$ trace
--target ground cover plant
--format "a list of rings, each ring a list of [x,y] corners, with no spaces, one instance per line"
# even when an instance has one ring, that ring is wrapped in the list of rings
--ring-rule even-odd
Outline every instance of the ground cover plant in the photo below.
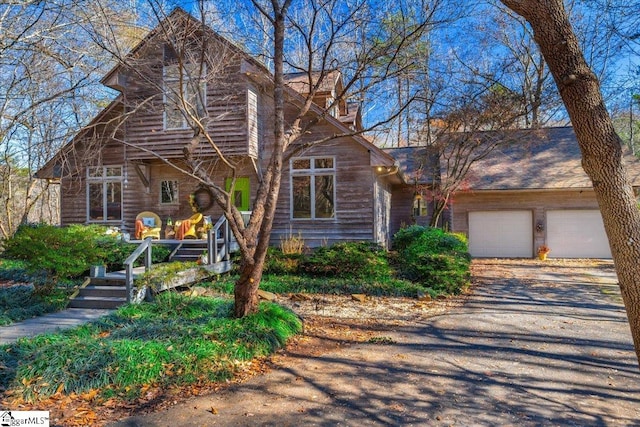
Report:
[[[0,280],[11,286],[0,287],[0,326],[6,325],[44,314],[61,310],[66,307],[72,288],[65,286],[60,286],[45,294],[37,292],[35,286],[27,284],[42,279],[41,277],[35,277],[29,273],[25,262],[0,259]]]
[[[388,252],[379,246],[368,242],[356,242],[340,243],[306,252],[287,253],[277,248],[270,248],[265,265],[265,272],[261,284],[261,290],[277,293],[312,293],[345,294],[361,293],[378,296],[398,296],[413,297],[428,294],[432,296],[458,294],[467,287],[470,277],[470,258],[464,237],[435,228],[413,226],[404,229],[397,233],[394,240],[394,251]],[[232,293],[235,275],[220,276],[216,281],[206,285],[223,292]]]
[[[226,299],[187,296],[173,292],[167,292],[158,296],[155,302],[124,306],[109,316],[74,329],[24,340],[0,348],[0,390],[6,394],[31,401],[58,394],[78,394],[92,392],[101,399],[113,398],[133,399],[150,386],[182,385],[220,381],[231,377],[242,364],[254,358],[267,355],[284,344],[289,337],[301,330],[301,322],[294,313],[273,303],[261,303],[258,313],[237,320],[232,317],[233,301]]]

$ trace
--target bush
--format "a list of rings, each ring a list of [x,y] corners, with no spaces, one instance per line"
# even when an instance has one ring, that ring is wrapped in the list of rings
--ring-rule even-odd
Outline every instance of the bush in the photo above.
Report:
[[[100,263],[105,264],[108,271],[120,270],[124,268],[124,263],[126,259],[138,246],[137,244],[124,242],[113,237],[103,235],[96,239],[97,250],[99,254]],[[162,245],[154,245],[152,249],[152,264],[164,263],[168,258],[171,252],[169,247]],[[143,265],[144,258],[140,256],[135,265]]]
[[[51,288],[60,278],[75,278],[87,273],[91,265],[104,264],[110,269],[122,269],[124,261],[135,249],[137,245],[121,242],[115,235],[105,235],[106,227],[98,226],[73,225],[66,227],[58,227],[46,224],[26,225],[19,227],[13,237],[3,242],[4,250],[3,256],[10,259],[24,261],[28,274],[35,275],[44,272],[47,277],[45,288]],[[163,262],[168,256],[171,249],[164,247],[154,247],[152,254],[154,263]]]
[[[458,294],[467,286],[470,278],[470,256],[467,251],[466,237],[457,234],[447,233],[440,229],[417,226],[412,226],[398,232],[394,238],[394,248],[398,251],[396,259],[402,277],[417,283],[438,293]]]
[[[304,258],[304,254],[292,253],[286,254],[280,249],[274,247],[270,247],[267,254],[264,271],[265,274],[275,274],[280,275],[297,274],[300,270],[300,265]]]
[[[338,243],[331,246],[318,248],[303,261],[300,267],[303,272],[315,276],[355,277],[373,279],[387,278],[393,275],[388,263],[386,251],[378,245],[370,242],[349,242],[345,243]]]
[[[99,253],[96,249],[95,240],[96,230],[92,227],[85,227],[75,226],[64,228],[45,224],[36,226],[20,226],[12,238],[4,241],[4,257],[26,261],[31,272],[45,271],[48,277],[48,286],[52,287],[59,277],[77,277],[87,270],[89,265],[94,264],[99,260]]]
[[[0,279],[9,280],[17,282],[23,282],[27,283],[32,282],[36,279],[29,271],[29,264],[25,261],[18,260],[0,259]]]

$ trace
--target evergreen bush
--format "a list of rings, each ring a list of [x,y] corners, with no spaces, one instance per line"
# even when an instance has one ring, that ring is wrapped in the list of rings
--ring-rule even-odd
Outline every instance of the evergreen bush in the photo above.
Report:
[[[46,281],[38,280],[40,291],[49,291],[60,280],[80,277],[88,272],[91,265],[106,265],[108,270],[115,270],[122,269],[124,261],[135,249],[137,245],[123,242],[114,235],[105,235],[106,227],[94,225],[71,225],[67,227],[59,227],[47,224],[31,224],[20,226],[12,238],[3,241],[3,257],[8,259],[24,261],[24,265],[27,271],[33,278],[44,274]],[[168,256],[171,249],[161,246],[153,246],[152,257],[154,263],[163,262]]]
[[[396,261],[402,277],[433,290],[437,293],[458,294],[468,285],[470,277],[470,263],[471,259],[468,253],[466,238],[462,235],[445,232],[441,229],[418,226],[414,225],[398,232],[394,237],[394,242],[393,246],[397,251]]]
[[[355,277],[375,279],[388,278],[393,274],[389,266],[386,251],[378,245],[370,242],[346,242],[318,248],[305,258],[300,267],[303,272],[315,276]]]

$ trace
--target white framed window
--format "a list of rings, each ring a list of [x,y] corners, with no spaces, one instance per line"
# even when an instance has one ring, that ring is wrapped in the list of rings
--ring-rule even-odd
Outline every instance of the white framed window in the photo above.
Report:
[[[179,204],[178,181],[176,180],[161,180],[160,197],[160,204]]]
[[[181,67],[179,63],[170,63],[163,66],[164,100],[164,129],[168,130],[175,129],[184,129],[189,127],[188,116],[192,114],[198,117],[203,117],[206,111],[206,64],[203,64],[201,71],[199,64],[191,63],[183,63]]]
[[[122,199],[123,179],[122,166],[101,166],[87,168],[87,222],[120,222],[122,219]]]
[[[291,215],[291,219],[335,219],[335,179],[335,157],[302,157],[290,159]]]

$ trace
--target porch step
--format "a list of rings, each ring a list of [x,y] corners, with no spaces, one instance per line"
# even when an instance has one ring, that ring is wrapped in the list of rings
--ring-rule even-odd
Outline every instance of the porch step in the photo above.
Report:
[[[126,293],[126,287],[122,279],[110,277],[92,277],[90,282],[86,287],[80,288],[78,293],[69,303],[69,308],[109,309],[115,308],[127,302]]]
[[[81,296],[77,296],[71,300],[68,307],[71,308],[102,309],[113,309],[125,304],[126,304],[126,297],[122,298],[118,297],[95,297]]]
[[[206,241],[196,241],[182,240],[180,247],[170,256],[170,261],[197,261],[202,254],[207,250],[207,245]]]

